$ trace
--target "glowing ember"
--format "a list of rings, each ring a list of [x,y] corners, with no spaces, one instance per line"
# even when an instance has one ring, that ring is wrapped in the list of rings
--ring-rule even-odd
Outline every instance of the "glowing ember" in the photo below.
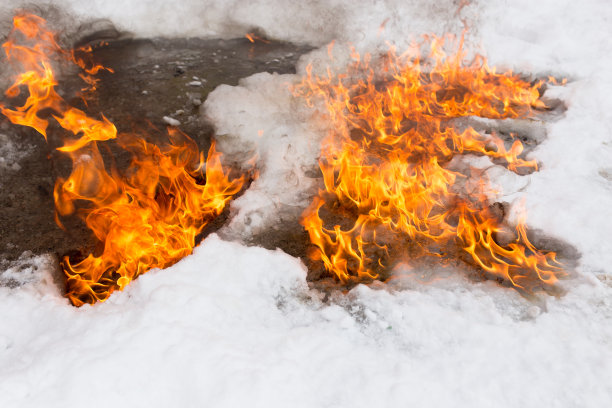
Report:
[[[343,283],[376,280],[393,259],[416,261],[425,256],[435,256],[444,262],[452,258],[462,259],[528,292],[553,285],[563,273],[553,254],[540,251],[529,242],[524,224],[520,222],[513,231],[505,227],[486,197],[493,190],[485,179],[475,181],[457,167],[459,155],[483,155],[519,174],[537,170],[536,162],[522,159],[523,144],[517,139],[509,147],[496,135],[481,135],[471,127],[459,130],[456,119],[474,116],[497,119],[527,117],[536,109],[546,108],[539,95],[543,82],[529,82],[510,72],[498,74],[479,56],[466,65],[461,42],[456,53],[448,55],[444,52],[444,39],[435,38],[428,44],[430,52],[427,58],[421,58],[418,44],[413,51],[398,57],[391,49],[376,78],[368,55],[363,59],[353,50],[354,64],[342,75],[315,76],[309,68],[308,75],[294,90],[295,95],[305,98],[309,104],[324,102],[331,124],[329,133],[322,145],[320,163],[325,187],[303,215],[302,222],[316,248],[313,259],[322,261],[327,270]],[[333,228],[325,227],[331,223],[337,223]]]
[[[106,300],[115,289],[122,289],[133,279],[152,268],[165,268],[192,252],[196,237],[211,220],[221,213],[225,205],[242,187],[245,178],[230,180],[213,145],[205,162],[195,143],[177,130],[169,130],[170,145],[160,148],[147,142],[137,135],[118,134],[114,125],[103,116],[99,119],[90,118],[85,112],[68,105],[55,91],[56,82],[52,64],[70,60],[86,71],[81,76],[92,90],[97,82],[90,76],[105,68],[92,63],[88,48],[80,48],[78,53],[68,53],[57,44],[54,34],[47,30],[43,18],[23,13],[14,18],[14,27],[3,47],[9,61],[18,63],[24,68],[13,85],[6,92],[7,97],[14,98],[20,95],[22,87],[27,87],[29,94],[24,104],[15,108],[0,105],[1,112],[13,123],[34,128],[45,137],[49,121],[40,117],[50,111],[60,126],[74,134],[59,150],[69,155],[74,165],[69,178],[57,180],[54,193],[57,213],[63,216],[75,213],[79,201],[79,213],[100,242],[100,250],[77,263],[73,263],[66,257],[61,263],[67,278],[67,295],[75,306]],[[114,170],[108,172],[96,143],[116,138],[119,146],[133,154],[132,162],[124,177]],[[205,184],[202,173],[205,167]]]

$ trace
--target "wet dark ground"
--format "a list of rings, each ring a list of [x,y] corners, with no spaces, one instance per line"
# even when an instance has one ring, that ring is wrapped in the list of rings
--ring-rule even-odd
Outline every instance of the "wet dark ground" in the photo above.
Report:
[[[259,72],[294,73],[297,59],[311,48],[284,43],[250,41],[244,38],[230,40],[202,39],[124,39],[111,41],[102,46],[96,42],[93,51],[94,59],[103,65],[113,69],[114,73],[100,72],[98,90],[87,99],[87,112],[93,114],[100,112],[115,124],[120,132],[147,130],[148,137],[152,142],[165,143],[166,117],[180,122],[180,129],[192,137],[203,151],[208,151],[214,129],[198,115],[199,106],[204,102],[208,94],[220,84],[236,85],[240,79]],[[63,219],[66,231],[59,228],[54,221],[53,187],[58,176],[66,176],[70,173],[71,161],[53,149],[61,144],[61,132],[56,126],[49,129],[49,143],[33,130],[11,124],[0,115],[0,132],[9,135],[18,145],[32,152],[19,162],[20,170],[2,174],[0,201],[0,261],[16,260],[25,250],[35,254],[54,253],[60,256],[95,246],[91,234],[77,216]],[[61,79],[57,90],[71,103],[81,108],[86,107],[77,95],[83,84],[75,74]],[[129,162],[126,154],[110,146],[119,167]],[[206,231],[211,232],[220,226],[226,217],[222,216]]]

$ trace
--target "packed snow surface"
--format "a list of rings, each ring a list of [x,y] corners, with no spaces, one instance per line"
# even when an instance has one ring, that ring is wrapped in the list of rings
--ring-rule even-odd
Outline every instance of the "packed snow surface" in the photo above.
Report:
[[[297,75],[256,74],[235,87],[219,86],[202,106],[202,111],[216,126],[219,148],[230,157],[255,156],[260,175],[248,192],[232,204],[233,217],[219,236],[210,236],[191,255],[167,270],[151,271],[102,304],[73,309],[53,283],[54,263],[48,256],[25,258],[0,272],[0,401],[1,407],[108,406],[224,406],[431,407],[600,407],[612,401],[612,226],[612,60],[612,4],[607,1],[377,1],[351,2],[347,0],[291,2],[275,1],[92,1],[59,0],[52,2],[82,22],[89,18],[109,18],[121,29],[140,35],[190,35],[237,36],[256,29],[270,37],[322,46],[300,60]],[[400,47],[424,33],[459,32],[468,25],[467,44],[487,54],[490,64],[539,76],[552,75],[568,78],[567,86],[550,88],[544,96],[563,100],[569,109],[558,117],[533,122],[540,143],[528,156],[539,161],[541,170],[518,179],[499,167],[492,170],[503,191],[498,198],[526,208],[528,225],[575,248],[582,255],[571,278],[563,282],[565,295],[528,300],[491,282],[472,283],[458,273],[425,284],[409,277],[326,297],[306,284],[304,265],[286,254],[243,245],[240,241],[302,211],[317,184],[312,175],[325,125],[320,116],[292,97],[287,86],[299,79],[308,63],[321,70],[329,64],[340,69],[346,63],[348,44],[375,54],[386,49],[388,40]],[[335,39],[334,62],[329,61],[326,44]],[[21,1],[0,5],[5,17]]]

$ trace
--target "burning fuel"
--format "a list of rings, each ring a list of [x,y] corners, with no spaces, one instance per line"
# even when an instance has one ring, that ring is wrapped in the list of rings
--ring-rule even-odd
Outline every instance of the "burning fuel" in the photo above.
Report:
[[[100,242],[98,249],[77,263],[65,256],[61,265],[67,278],[67,296],[75,306],[106,300],[114,290],[122,290],[131,281],[152,268],[166,268],[192,252],[197,236],[209,222],[221,213],[229,200],[242,189],[245,177],[231,178],[213,144],[206,160],[193,141],[176,129],[169,129],[170,144],[161,148],[149,143],[141,135],[118,133],[114,125],[102,115],[97,119],[68,104],[56,91],[57,81],[53,67],[63,63],[77,64],[82,70],[81,76],[90,91],[95,89],[98,81],[92,76],[105,68],[94,63],[87,47],[71,52],[62,49],[42,18],[27,13],[14,16],[14,26],[3,47],[9,62],[21,68],[15,82],[5,93],[9,99],[19,98],[26,88],[27,96],[23,105],[14,107],[0,105],[1,112],[13,123],[33,128],[46,138],[50,115],[64,129],[72,134],[58,150],[69,156],[74,164],[69,178],[57,180],[54,191],[57,223],[61,226],[60,217],[78,213]],[[98,143],[114,139],[122,149],[132,153],[131,165],[124,174],[106,168]]]
[[[508,144],[498,135],[483,135],[467,125],[462,130],[457,124],[459,119],[474,116],[494,119],[525,118],[546,107],[540,96],[542,81],[528,81],[510,72],[498,73],[479,55],[467,64],[461,42],[454,52],[446,53],[444,38],[434,38],[424,47],[430,51],[422,58],[419,45],[399,57],[392,48],[381,65],[374,67],[369,56],[363,57],[353,51],[354,63],[341,75],[313,76],[311,68],[301,83],[294,88],[294,94],[305,99],[311,105],[322,103],[327,112],[330,130],[321,147],[320,165],[324,186],[301,219],[315,249],[311,258],[321,262],[329,273],[343,283],[368,281],[379,278],[397,261],[417,263],[426,257],[435,257],[443,265],[451,259],[460,259],[527,292],[551,287],[564,273],[553,252],[540,251],[528,239],[525,224],[521,221],[512,229],[506,225],[488,198],[493,189],[486,178],[473,179],[457,165],[463,155],[485,156],[519,174],[537,171],[537,162],[522,158],[523,144],[517,138]]]
[[[380,66],[373,67],[369,56],[362,57],[353,51],[354,64],[343,74],[320,77],[309,73],[293,90],[310,104],[324,104],[332,129],[322,144],[320,163],[324,186],[301,218],[315,249],[311,256],[341,283],[364,282],[382,278],[397,261],[417,263],[422,259],[434,257],[444,265],[454,258],[468,263],[527,292],[550,287],[565,273],[552,252],[540,251],[528,239],[524,217],[511,229],[489,199],[494,190],[486,178],[474,179],[460,162],[464,155],[482,155],[520,175],[538,170],[536,161],[523,158],[523,144],[516,138],[509,143],[496,134],[484,135],[459,120],[473,116],[495,119],[526,118],[547,107],[540,97],[543,81],[530,81],[510,72],[498,73],[479,55],[467,64],[461,43],[454,53],[445,52],[445,39],[433,38],[424,57],[414,50],[399,56],[392,49]],[[53,68],[60,64],[76,64],[86,85],[82,92],[94,92],[99,83],[93,75],[108,69],[93,62],[90,46],[71,51],[64,50],[40,17],[23,13],[14,18],[14,26],[3,47],[9,62],[22,68],[14,83],[5,93],[9,100],[26,102],[19,106],[0,105],[0,111],[13,123],[33,128],[46,138],[51,116],[70,135],[58,149],[73,161],[71,175],[57,180],[54,191],[57,224],[61,226],[61,217],[79,214],[100,243],[94,252],[78,262],[65,257],[61,264],[67,279],[67,295],[75,306],[106,300],[115,289],[121,290],[131,281],[152,268],[166,268],[192,252],[197,236],[207,224],[221,213],[229,200],[242,189],[245,177],[231,178],[213,144],[206,159],[192,140],[176,129],[169,129],[170,144],[160,147],[147,142],[143,135],[120,133],[104,115],[97,118],[67,103],[56,91],[58,83]],[[107,167],[97,144],[111,140],[133,156],[130,167],[123,173]],[[246,34],[250,41],[263,40],[252,34]]]

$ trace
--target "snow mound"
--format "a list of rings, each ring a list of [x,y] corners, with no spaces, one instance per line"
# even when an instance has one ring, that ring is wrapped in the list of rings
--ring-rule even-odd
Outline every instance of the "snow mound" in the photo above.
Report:
[[[286,218],[297,218],[316,191],[313,178],[318,176],[316,158],[319,151],[319,141],[322,134],[318,124],[306,119],[310,114],[300,102],[293,99],[288,86],[296,76],[260,73],[243,80],[235,87],[223,85],[211,93],[202,108],[209,120],[215,124],[219,151],[223,151],[226,160],[236,160],[245,170],[251,168],[254,160],[259,173],[257,178],[243,196],[232,202],[232,209],[236,213],[225,233],[241,237],[249,237]]]
[[[54,290],[41,282],[35,290],[0,288],[0,406],[59,407],[87,402],[88,406],[202,406],[231,407],[332,406],[353,407],[417,405],[423,407],[456,406],[489,407],[492,400],[498,406],[551,407],[574,406],[602,406],[612,394],[608,379],[612,371],[612,350],[606,345],[612,338],[612,305],[609,286],[595,281],[576,286],[567,296],[535,305],[491,283],[473,284],[456,277],[427,286],[400,280],[385,288],[358,286],[346,295],[332,293],[330,301],[323,303],[321,293],[307,289],[304,265],[283,253],[223,241],[212,235],[186,259],[167,270],[149,272],[101,305],[74,308]]]

